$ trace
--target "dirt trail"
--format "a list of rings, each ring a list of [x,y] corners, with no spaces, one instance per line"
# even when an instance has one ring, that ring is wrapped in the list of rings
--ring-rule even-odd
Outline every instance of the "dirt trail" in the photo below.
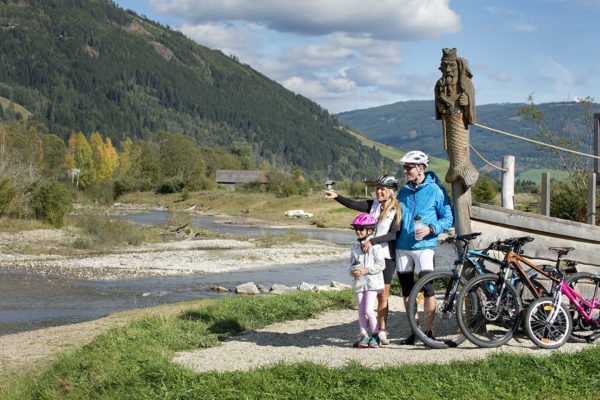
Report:
[[[415,346],[399,345],[400,340],[410,332],[400,298],[393,296],[390,304],[391,310],[389,330],[392,344],[376,349],[356,349],[351,347],[352,341],[356,339],[358,332],[357,312],[353,310],[329,311],[311,320],[299,320],[275,324],[268,327],[231,338],[218,347],[178,353],[174,356],[174,361],[198,372],[246,370],[275,364],[281,362],[299,362],[308,361],[322,364],[332,367],[339,367],[351,362],[357,362],[369,367],[395,366],[413,363],[446,363],[459,360],[478,360],[495,353],[523,353],[537,356],[548,355],[556,351],[572,352],[585,348],[588,344],[568,343],[558,350],[539,350],[525,337],[513,340],[503,347],[495,349],[480,349],[466,341],[459,348],[442,350],[431,350],[420,344]]]

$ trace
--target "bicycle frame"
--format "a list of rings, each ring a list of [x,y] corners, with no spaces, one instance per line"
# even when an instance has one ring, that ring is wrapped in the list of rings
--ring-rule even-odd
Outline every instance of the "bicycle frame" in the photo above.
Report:
[[[560,285],[560,291],[569,298],[571,304],[575,306],[581,316],[587,321],[592,321],[593,312],[595,308],[600,309],[600,298],[596,297],[598,287],[595,289],[592,302],[587,301],[587,300],[568,285],[566,284],[565,280],[561,280]],[[600,322],[600,317],[593,321],[594,322]],[[589,313],[583,308],[586,307],[589,311]]]
[[[517,271],[517,272],[524,281],[536,299],[543,295],[531,281],[522,267],[521,263],[538,272],[553,282],[553,290],[556,285],[560,285],[561,279],[555,277],[541,268],[515,252],[510,251],[505,253],[504,264]],[[559,255],[556,262],[557,269],[560,263],[561,256]]]

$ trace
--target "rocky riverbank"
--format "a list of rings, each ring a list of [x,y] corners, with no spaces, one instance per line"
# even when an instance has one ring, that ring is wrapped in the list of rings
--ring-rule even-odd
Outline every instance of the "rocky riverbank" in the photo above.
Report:
[[[12,234],[0,234],[0,268],[7,269],[19,268],[42,274],[56,274],[76,279],[112,279],[140,277],[182,275],[196,273],[218,273],[269,267],[275,265],[287,264],[292,265],[343,259],[349,256],[346,247],[313,240],[304,240],[300,242],[269,244],[259,240],[213,239],[191,238],[116,248],[112,252],[72,254],[61,254],[59,243],[69,239],[71,235],[68,231],[54,230],[38,230]],[[21,243],[28,243],[32,246],[38,245],[38,254],[23,254]]]

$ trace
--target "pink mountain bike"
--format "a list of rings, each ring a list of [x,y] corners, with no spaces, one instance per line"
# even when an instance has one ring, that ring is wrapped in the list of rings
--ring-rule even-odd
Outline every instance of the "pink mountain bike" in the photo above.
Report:
[[[560,290],[556,291],[553,297],[542,297],[535,300],[528,307],[525,319],[525,330],[532,341],[539,347],[549,349],[559,348],[570,339],[579,342],[592,342],[600,336],[600,275],[594,275],[587,273],[576,274],[569,279],[570,285],[565,281],[564,272],[556,270],[560,278]],[[569,299],[568,303],[563,302],[565,296]]]

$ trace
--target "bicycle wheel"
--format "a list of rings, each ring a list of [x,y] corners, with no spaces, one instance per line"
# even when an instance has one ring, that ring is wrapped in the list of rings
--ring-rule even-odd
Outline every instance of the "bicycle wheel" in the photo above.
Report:
[[[568,303],[568,309],[573,321],[573,327],[571,335],[571,340],[581,343],[587,342],[587,337],[600,330],[600,309],[596,309],[592,310],[592,320],[588,320],[582,316],[573,304]],[[585,272],[582,272],[571,275],[565,282],[590,303],[593,301],[594,294],[596,297],[597,302],[600,295],[600,279],[592,274]],[[588,308],[587,312],[591,312]]]
[[[465,279],[459,278],[457,289],[453,290],[456,280],[452,271],[443,271],[430,273],[422,277],[415,285],[409,297],[407,315],[412,331],[425,345],[431,348],[440,349],[457,346],[466,339],[457,324],[455,307],[457,295],[465,283]],[[424,287],[432,283],[434,291],[435,307],[432,315],[425,315],[425,299],[423,293]],[[432,338],[426,335],[426,330],[431,330],[436,337]],[[431,318],[431,322],[427,321],[427,317]]]
[[[457,298],[457,321],[461,330],[468,340],[477,346],[490,348],[499,346],[509,341],[518,327],[521,308],[520,297],[516,290],[510,283],[501,280],[497,274],[485,274],[467,282]]]
[[[571,317],[565,305],[561,303],[556,304],[554,298],[548,297],[542,297],[533,301],[528,308],[525,318],[525,325],[526,331],[529,337],[536,346],[547,349],[553,349],[561,347],[570,337],[573,325]]]

